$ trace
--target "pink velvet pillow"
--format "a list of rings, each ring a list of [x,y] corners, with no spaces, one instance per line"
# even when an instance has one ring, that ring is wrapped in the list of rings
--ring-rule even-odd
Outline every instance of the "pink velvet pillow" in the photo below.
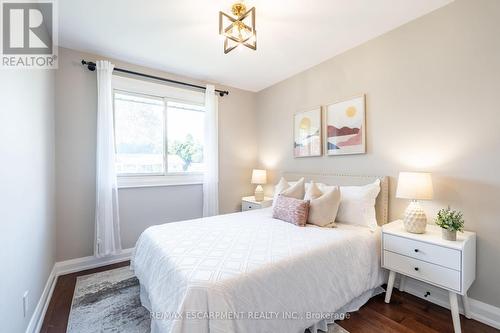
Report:
[[[276,200],[273,210],[273,218],[279,219],[299,226],[305,226],[307,222],[309,210],[309,201],[306,201],[285,196],[279,195]]]

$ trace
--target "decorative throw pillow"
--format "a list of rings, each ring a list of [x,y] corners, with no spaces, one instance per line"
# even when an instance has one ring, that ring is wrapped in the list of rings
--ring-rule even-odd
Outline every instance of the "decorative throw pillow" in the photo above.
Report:
[[[291,185],[281,176],[280,182],[275,186],[273,205],[277,200],[278,196],[281,194],[284,196],[290,197],[298,199],[303,199],[304,195],[304,178],[302,178],[298,181]]]
[[[308,184],[306,184],[305,189],[304,201],[305,200],[310,200],[315,199],[323,195],[323,193],[315,182],[312,181]]]
[[[289,183],[284,179],[286,178],[281,177],[279,182],[275,186],[274,191],[273,202],[273,206],[277,199],[279,194],[290,187]]]
[[[304,198],[305,192],[304,182],[304,178],[301,178],[293,185],[281,192],[280,194],[284,196],[302,200]]]
[[[308,218],[309,208],[309,202],[302,200],[281,195],[278,195],[273,210],[273,218],[279,219],[299,226],[305,226]]]
[[[341,194],[339,188],[335,186],[331,189],[320,196],[316,198],[312,198],[310,201],[308,223],[316,225],[322,227],[329,225],[335,222],[341,199]]]
[[[340,188],[341,200],[337,216],[336,221],[342,223],[367,226],[373,229],[377,227],[375,205],[376,199],[380,191],[380,181],[378,178],[374,183],[363,186],[341,186]]]

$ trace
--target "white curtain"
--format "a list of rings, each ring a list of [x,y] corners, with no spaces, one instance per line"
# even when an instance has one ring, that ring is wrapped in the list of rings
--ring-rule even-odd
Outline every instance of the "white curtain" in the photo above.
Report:
[[[219,211],[218,196],[218,120],[218,99],[215,93],[215,89],[213,85],[207,85],[205,95],[205,136],[204,155],[205,169],[203,183],[203,217],[217,215]]]
[[[112,76],[114,65],[107,61],[97,61],[97,80],[98,94],[97,117],[97,140],[96,173],[96,196],[94,256],[101,257],[117,253],[121,251],[121,246],[119,222],[118,209],[118,202],[117,179],[115,169],[115,147],[113,125],[113,105]]]

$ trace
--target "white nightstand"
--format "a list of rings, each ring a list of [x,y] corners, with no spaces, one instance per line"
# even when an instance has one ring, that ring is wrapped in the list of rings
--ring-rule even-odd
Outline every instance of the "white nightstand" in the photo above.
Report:
[[[396,221],[382,226],[382,266],[390,271],[385,300],[386,304],[390,301],[396,273],[416,279],[436,286],[448,290],[454,328],[456,333],[461,332],[457,295],[462,295],[466,317],[470,319],[470,307],[467,295],[467,291],[475,278],[476,254],[476,234],[472,232],[457,233],[457,241],[451,241],[443,240],[441,236],[441,228],[435,225],[427,225],[425,234],[414,234],[405,232],[402,221]]]
[[[264,201],[256,201],[254,196],[250,196],[246,197],[242,197],[242,211],[246,211],[250,210],[259,209],[267,207],[270,207],[272,204],[273,198],[269,197],[264,197]]]

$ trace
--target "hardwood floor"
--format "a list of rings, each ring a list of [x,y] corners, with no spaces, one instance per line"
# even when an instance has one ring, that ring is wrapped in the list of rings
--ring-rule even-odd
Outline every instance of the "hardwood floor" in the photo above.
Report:
[[[99,272],[126,266],[130,264],[128,260],[124,262],[83,271],[60,276],[57,281],[51,300],[47,309],[40,333],[65,333],[67,325],[72,302],[73,294],[75,287],[77,277],[85,275]]]
[[[407,293],[394,289],[392,295],[390,305],[384,302],[385,293],[373,298],[358,311],[351,313],[349,319],[338,323],[351,333],[385,332],[390,333],[454,333],[450,310],[444,308]],[[461,321],[462,333],[469,333],[476,332],[481,333],[500,332],[499,330],[483,324],[477,321],[468,319],[461,315],[460,317]]]
[[[452,333],[453,329],[450,311],[446,309],[406,293],[394,289],[390,305],[384,303],[384,293],[373,298],[357,312],[351,313],[350,318],[338,323],[351,333],[375,333],[379,332],[396,333]],[[41,330],[42,333],[65,333],[77,276],[95,273],[128,265],[129,261],[66,275],[59,277],[54,290],[53,295],[47,310]],[[473,320],[461,316],[462,333],[491,333],[500,331]]]

